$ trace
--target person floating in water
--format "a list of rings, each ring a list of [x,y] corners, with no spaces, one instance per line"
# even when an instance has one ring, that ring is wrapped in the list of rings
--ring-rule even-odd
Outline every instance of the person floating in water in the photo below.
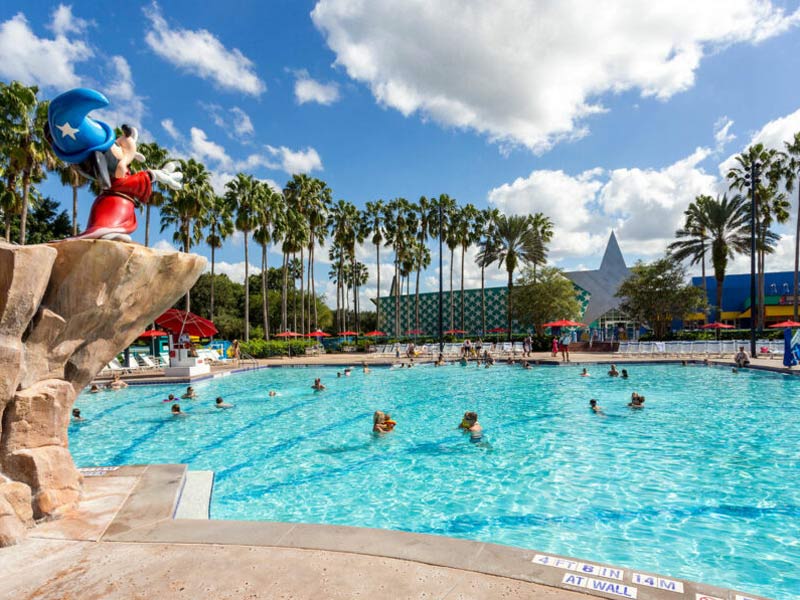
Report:
[[[72,420],[75,422],[82,422],[86,420],[86,419],[81,416],[81,411],[77,408],[73,408],[72,413]]]
[[[385,414],[381,411],[375,411],[373,418],[373,433],[387,433],[393,430],[396,424],[397,423],[390,419],[390,415]],[[390,424],[386,422],[390,420]]]
[[[603,411],[602,407],[597,404],[597,400],[595,399],[590,399],[589,404],[592,411],[598,414],[604,414]]]
[[[92,384],[91,386],[90,393],[95,394],[100,392],[100,389],[97,384]]]
[[[622,369],[621,374],[621,378],[624,379],[628,379],[628,373],[626,369]]]
[[[176,403],[172,405],[171,409],[171,413],[173,417],[184,417],[189,416],[184,412],[182,412],[179,404]]]
[[[181,399],[194,399],[197,397],[195,392],[192,386],[188,386],[186,391],[181,397]]]
[[[583,369],[580,375],[582,376],[580,377],[590,377],[590,375],[588,372],[587,368],[583,368]]]
[[[521,365],[523,369],[529,370],[532,368],[528,361],[527,360],[523,360]]]
[[[470,432],[470,442],[479,442],[482,438],[482,427],[478,421],[478,413],[471,411],[466,411],[458,427],[459,429]]]
[[[627,405],[633,409],[639,409],[644,408],[645,397],[634,392],[633,392],[631,396],[631,402]]]
[[[608,376],[613,377],[618,377],[619,373],[615,365],[611,364],[609,372],[608,370]]]
[[[162,400],[162,402],[167,403],[172,403],[175,401],[175,397],[174,394],[169,394],[168,398]]]
[[[277,396],[277,392],[274,390],[270,390],[269,393],[269,397],[273,397]]]
[[[215,408],[220,409],[229,409],[234,407],[234,405],[229,403],[224,402],[224,401],[222,397],[217,397],[215,403]]]
[[[119,373],[114,373],[113,380],[106,385],[106,389],[114,391],[129,387],[127,383],[121,380]]]
[[[321,379],[320,378],[316,378],[312,387],[315,391],[321,391],[326,389],[324,385],[321,383]]]
[[[365,361],[362,361],[362,365],[361,363],[363,373],[366,374],[370,373],[370,370]]]

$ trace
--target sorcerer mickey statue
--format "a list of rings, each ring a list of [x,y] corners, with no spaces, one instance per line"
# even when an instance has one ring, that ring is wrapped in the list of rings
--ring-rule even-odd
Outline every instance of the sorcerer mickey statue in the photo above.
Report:
[[[155,181],[176,190],[181,188],[183,175],[178,169],[178,162],[169,162],[160,169],[150,169],[131,174],[128,168],[134,160],[144,162],[144,156],[137,152],[138,133],[135,127],[121,125],[122,135],[115,139],[113,129],[106,123],[87,116],[90,111],[106,106],[110,103],[102,93],[86,88],[76,88],[60,95],[51,101],[48,112],[48,130],[46,134],[55,153],[63,161],[74,166],[86,177],[97,182],[103,189],[92,205],[87,228],[77,239],[104,239],[130,242],[137,225],[135,210],[136,206],[149,200]]]

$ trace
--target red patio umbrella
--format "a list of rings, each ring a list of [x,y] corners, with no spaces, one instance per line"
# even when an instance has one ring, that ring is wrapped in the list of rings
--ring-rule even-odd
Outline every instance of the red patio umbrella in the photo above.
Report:
[[[496,327],[489,330],[488,329],[488,333],[508,333],[509,329],[502,327]]]
[[[373,330],[364,334],[365,336],[372,337],[385,337],[386,333],[377,330]]]
[[[543,324],[542,327],[585,327],[586,324],[569,320],[564,319]]]
[[[449,329],[451,330],[444,331],[444,334],[455,335],[467,334],[467,331],[458,329]]]
[[[305,337],[330,337],[330,334],[317,330],[319,331],[311,332],[305,335]]]
[[[338,332],[338,335],[343,336],[357,336],[359,335],[358,332],[350,331],[346,331],[342,332]]]
[[[163,314],[154,320],[156,324],[174,334],[179,335],[184,333],[191,336],[208,337],[215,335],[218,331],[213,322],[198,315],[174,308],[170,308]]]
[[[406,332],[407,335],[420,335],[424,333],[423,330],[419,329],[411,329]]]
[[[165,331],[152,329],[151,330],[147,330],[140,335],[139,338],[151,338],[167,336],[169,334]]]
[[[734,326],[722,323],[717,322],[713,323],[706,324],[701,327],[703,329],[731,329],[735,328]]]
[[[769,326],[769,328],[796,328],[800,327],[800,322],[788,320],[783,322],[782,322]]]
[[[282,332],[275,335],[275,337],[302,337],[302,334],[296,332],[290,331],[286,331],[288,332]]]

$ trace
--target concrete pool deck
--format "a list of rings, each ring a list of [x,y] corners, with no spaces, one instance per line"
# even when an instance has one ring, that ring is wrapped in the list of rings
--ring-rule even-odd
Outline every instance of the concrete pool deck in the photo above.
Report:
[[[131,385],[141,385],[162,384],[183,385],[258,369],[277,367],[345,366],[357,368],[364,362],[369,365],[382,366],[408,362],[408,358],[398,358],[359,353],[339,353],[288,358],[257,359],[258,366],[238,367],[231,365],[218,365],[213,367],[210,374],[192,378],[175,378],[165,377],[162,370],[144,371],[123,375],[122,379]],[[683,359],[692,364],[703,364],[703,357],[691,357],[681,358],[643,355],[625,356],[613,353],[594,352],[572,353],[570,363],[562,362],[560,356],[554,359],[549,352],[538,352],[525,359],[533,364],[537,363],[542,366],[583,366],[615,364],[655,364],[664,363],[679,364]],[[751,368],[793,375],[800,375],[800,366],[793,369],[784,367],[780,358],[756,358],[751,361]],[[734,367],[733,359],[708,358],[709,365]],[[418,364],[433,362],[434,358],[420,357],[414,360]],[[93,382],[102,385],[109,381],[111,377],[99,377]],[[458,360],[450,358],[447,363],[454,363]],[[505,359],[497,359],[498,364],[502,364]]]
[[[21,545],[0,549],[0,597],[17,599],[174,598],[516,598],[582,600],[593,598],[656,600],[756,600],[762,597],[677,579],[518,548],[438,536],[351,527],[268,522],[223,521],[175,518],[187,478],[186,465],[151,465],[87,470],[82,506],[58,520],[39,524]]]

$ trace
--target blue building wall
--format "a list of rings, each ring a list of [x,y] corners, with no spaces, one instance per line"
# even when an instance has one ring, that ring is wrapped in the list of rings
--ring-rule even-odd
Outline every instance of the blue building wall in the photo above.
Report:
[[[743,311],[750,295],[750,273],[726,275],[723,285],[722,311]],[[784,295],[791,295],[793,290],[793,271],[768,273],[765,274],[765,295],[779,296]],[[711,306],[716,305],[716,281],[713,276],[707,276],[708,301]],[[692,277],[692,285],[702,288],[703,282],[702,277]]]

